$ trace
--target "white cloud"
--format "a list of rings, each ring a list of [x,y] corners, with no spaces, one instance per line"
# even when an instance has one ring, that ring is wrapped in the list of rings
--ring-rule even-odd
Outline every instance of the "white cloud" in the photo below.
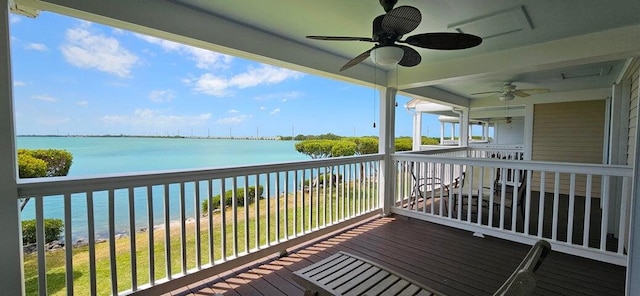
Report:
[[[240,88],[245,88],[260,85],[276,84],[288,79],[294,79],[302,77],[302,73],[286,69],[263,65],[261,68],[253,68],[246,72],[235,76],[230,79],[231,84]]]
[[[296,79],[302,77],[303,73],[271,66],[263,65],[262,67],[249,69],[248,71],[228,78],[207,73],[202,75],[196,79],[188,79],[184,80],[187,84],[192,85],[194,90],[201,93],[219,97],[229,96],[234,92],[230,89],[237,88],[241,89],[261,85],[267,85],[279,83],[288,79]]]
[[[17,87],[24,86],[26,85],[26,82],[22,81],[14,80],[13,85]]]
[[[280,108],[277,108],[273,110],[270,112],[271,115],[275,115],[279,113],[280,112]]]
[[[262,101],[274,99],[278,99],[284,102],[288,101],[290,99],[296,98],[302,96],[303,94],[304,93],[293,91],[289,92],[268,94],[255,97],[254,98],[255,100]]]
[[[9,18],[10,23],[14,24],[18,23],[22,21],[22,17],[16,16],[18,15],[11,14],[10,13]]]
[[[187,80],[187,84],[193,85],[193,89],[197,92],[214,96],[218,97],[222,97],[230,95],[232,93],[228,89],[230,86],[227,79],[223,77],[213,75],[213,74],[206,73],[196,79],[192,80]]]
[[[262,111],[266,109],[266,107],[265,106],[261,106],[260,109]]]
[[[88,101],[79,101],[75,103],[77,104],[75,105],[82,106],[87,106],[89,104]]]
[[[218,119],[217,122],[219,124],[237,124],[242,122],[246,120],[247,119],[252,118],[252,116],[243,114],[244,115],[241,115],[230,117]]]
[[[140,34],[134,34],[138,37],[150,43],[158,45],[168,52],[176,52],[180,54],[188,56],[192,60],[196,62],[196,67],[203,69],[212,69],[227,68],[233,59],[231,56],[207,50],[182,44],[174,42]]]
[[[156,90],[152,91],[149,95],[149,99],[154,102],[158,103],[167,102],[171,101],[175,96],[174,92],[170,89],[166,89],[168,90]]]
[[[42,101],[51,102],[56,102],[60,101],[56,98],[48,95],[35,95],[31,97]]]
[[[45,44],[39,43],[29,43],[26,47],[26,49],[31,50],[44,51],[48,50],[47,46]]]
[[[129,77],[132,67],[136,64],[138,57],[120,45],[119,41],[115,38],[91,33],[90,31],[86,29],[90,25],[84,24],[77,28],[67,30],[65,43],[61,46],[61,50],[66,60],[71,64],[80,68],[90,69],[92,68],[122,77]]]
[[[211,113],[206,113],[195,115],[186,116],[166,114],[160,111],[148,109],[136,109],[133,114],[119,115],[107,115],[102,117],[101,119],[104,123],[112,125],[118,125],[131,126],[137,128],[143,127],[168,128],[179,126],[195,126],[204,125],[212,117]]]

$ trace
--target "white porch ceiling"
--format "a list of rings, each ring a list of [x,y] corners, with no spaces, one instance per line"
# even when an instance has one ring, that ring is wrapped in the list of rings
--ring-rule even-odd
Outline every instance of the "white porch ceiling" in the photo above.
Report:
[[[18,5],[66,14],[188,44],[284,67],[365,85],[382,84],[399,88],[401,93],[415,98],[431,99],[458,106],[487,105],[485,97],[468,95],[474,92],[498,90],[505,81],[512,81],[520,88],[549,88],[551,95],[579,91],[608,88],[619,78],[629,58],[640,56],[640,1],[634,0],[530,0],[510,1],[488,0],[429,0],[421,1],[399,0],[396,6],[405,5],[415,6],[422,12],[422,24],[410,34],[458,30],[488,37],[476,48],[457,51],[418,50],[422,57],[421,65],[410,68],[399,67],[398,73],[377,71],[369,60],[343,72],[337,71],[343,64],[374,45],[366,42],[333,42],[305,39],[307,35],[357,36],[370,37],[372,18],[384,13],[377,0],[346,1],[342,0],[307,1],[291,0],[266,1],[262,0],[220,1],[194,0],[121,0],[99,1],[73,0],[14,0]]]

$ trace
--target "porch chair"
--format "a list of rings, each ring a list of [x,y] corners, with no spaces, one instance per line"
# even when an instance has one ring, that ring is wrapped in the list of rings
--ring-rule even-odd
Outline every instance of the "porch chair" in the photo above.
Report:
[[[510,174],[515,174],[515,170],[508,170],[508,174],[502,174],[502,178],[499,173],[496,181],[492,206],[499,211],[502,204],[501,202],[502,192],[502,182],[505,182],[505,199],[504,206],[505,210],[513,208],[514,198],[513,192],[516,191],[517,205],[520,209],[521,217],[524,217],[525,208],[523,204],[527,188],[526,184],[527,170],[519,170],[518,174],[519,176],[518,180],[510,180]],[[490,200],[484,200],[482,201],[488,203]]]
[[[472,173],[471,170],[472,166],[467,166],[464,173],[462,174],[461,183],[461,187],[453,191],[454,211],[457,207],[459,199],[463,207],[469,203],[464,201],[472,198],[472,206],[476,206],[479,195],[482,195],[483,201],[489,200],[490,193],[493,183],[493,190],[496,191],[497,181],[499,178],[499,170],[492,167],[482,167],[482,169],[475,166]],[[479,180],[482,175],[482,183],[481,190],[479,190]]]
[[[448,208],[446,202],[451,190],[450,186],[453,188],[457,187],[461,177],[457,177],[448,184],[444,182],[439,178],[434,176],[420,176],[420,172],[416,175],[415,163],[411,161],[410,172],[412,180],[412,187],[408,205],[417,209],[422,201],[422,206],[428,206],[427,202],[435,203],[444,202],[444,209]]]
[[[422,295],[426,296],[435,295],[446,295],[411,279],[389,268],[384,267],[372,261],[344,252],[339,252],[331,256],[292,273],[293,279],[305,288],[305,296],[324,295]],[[498,296],[514,295],[519,296],[531,295],[536,288],[536,279],[534,274],[550,251],[552,246],[546,241],[540,239],[530,250],[512,274],[493,295]]]

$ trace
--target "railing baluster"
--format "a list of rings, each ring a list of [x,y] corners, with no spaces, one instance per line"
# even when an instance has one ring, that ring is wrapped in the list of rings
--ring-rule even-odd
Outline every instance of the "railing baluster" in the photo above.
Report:
[[[314,171],[312,167],[310,170],[309,184],[308,188],[309,202],[309,207],[308,211],[309,213],[308,224],[309,230],[313,230],[313,218],[314,214],[313,207],[314,203],[313,198],[313,187]]]
[[[299,182],[298,175],[299,171],[295,170],[294,172],[293,170],[293,195],[294,193],[293,200],[293,216],[292,220],[293,232],[294,237],[297,237],[300,232],[298,228],[298,207],[299,191],[298,189],[300,185]]]
[[[250,246],[250,237],[249,228],[250,224],[249,217],[249,211],[250,207],[249,198],[248,193],[249,195],[249,182],[248,175],[244,175],[244,204],[243,210],[244,214],[244,231],[245,249],[245,253],[249,254]],[[254,189],[257,191],[258,187]]]
[[[574,215],[575,207],[575,187],[576,177],[575,173],[572,173],[570,176],[569,201],[568,210],[567,236],[567,243],[572,244],[573,242]]]
[[[558,223],[559,207],[559,202],[560,180],[560,174],[559,172],[555,172],[554,187],[554,193],[553,212],[552,233],[552,240],[555,241],[557,240]]]
[[[94,208],[93,191],[87,191],[87,215],[88,237],[89,274],[90,288],[90,295],[97,295],[97,278],[96,261],[95,246],[96,242],[95,237],[95,227]]]
[[[195,183],[193,201],[194,205],[195,235],[195,259],[196,269],[200,270],[202,266],[201,255],[202,257],[201,243],[200,208],[200,180],[196,180]]]
[[[181,261],[181,271],[184,276],[187,270],[187,261],[186,238],[186,227],[185,222],[186,218],[185,205],[185,183],[180,181],[179,186],[179,208],[180,230],[180,239]]]
[[[301,170],[302,177],[302,183],[301,190],[300,190],[302,194],[301,199],[301,216],[300,221],[301,225],[301,229],[300,233],[304,234],[305,233],[306,233],[305,221],[306,207],[305,188],[305,184],[307,180],[305,177],[306,173],[306,169]],[[309,184],[310,186],[310,181]]]
[[[323,211],[322,218],[322,225],[325,226],[327,225],[328,206],[327,203],[327,171],[326,167],[323,167],[322,170],[322,213]],[[321,184],[318,184],[318,189],[320,185]],[[317,202],[320,203],[320,201]],[[320,226],[317,227],[320,228]]]
[[[583,241],[582,245],[585,247],[589,247],[590,229],[590,221],[592,202],[592,174],[587,174],[586,185],[585,209],[584,220],[584,228]]]
[[[340,165],[339,169],[342,173],[341,174],[340,182],[341,186],[341,210],[340,221],[344,221],[346,218],[346,208],[346,198],[345,194],[347,189],[344,187],[346,187],[345,183],[346,175],[346,165],[342,164],[344,165]]]
[[[288,216],[289,208],[289,177],[290,171],[285,171],[284,190],[284,227],[285,239],[289,239],[289,214]]]
[[[541,170],[540,175],[539,203],[538,212],[538,237],[542,237],[543,235],[543,227],[545,207],[545,190],[546,172]]]
[[[148,252],[149,268],[148,272],[149,274],[148,278],[150,285],[155,285],[155,252],[154,229],[154,219],[153,196],[152,185],[146,185],[147,205],[147,223],[148,245]]]
[[[116,256],[115,243],[115,210],[114,193],[114,189],[108,189],[108,221],[109,243],[110,270],[111,282],[111,295],[117,295],[118,293],[117,267],[116,264],[117,260]]]
[[[512,197],[511,216],[512,219],[511,224],[511,231],[516,233],[517,227],[518,204],[518,197],[519,199],[518,193],[520,186],[525,186],[523,184],[519,184],[520,176],[520,169],[514,169],[510,171],[512,172],[512,180],[509,181],[513,182],[513,188]],[[523,182],[524,183],[524,179]]]
[[[319,229],[320,227],[320,188],[319,190],[320,182],[320,167],[316,167],[316,174],[318,181],[316,185],[316,190],[315,213],[315,228],[312,229]]]
[[[333,196],[334,176],[334,166],[330,166],[330,170],[329,189],[329,225],[333,224],[334,219],[333,202]]]
[[[35,201],[36,229],[37,256],[38,260],[38,290],[40,295],[48,295],[47,288],[47,283],[45,243],[45,235],[43,207],[43,196],[34,197]]]
[[[609,194],[610,176],[602,176],[602,184],[601,193],[602,201],[601,199],[602,207],[602,219],[600,235],[600,250],[606,251],[607,236],[608,230],[609,210],[610,204],[609,206],[610,201]]]
[[[261,248],[260,237],[261,232],[260,231],[260,196],[260,175],[256,173],[255,178],[255,233],[256,249],[260,249]]]
[[[137,259],[136,236],[135,213],[135,195],[133,187],[128,187],[128,200],[129,222],[129,241],[130,247],[131,281],[131,287],[132,291],[137,291],[138,286],[137,279]]]
[[[500,196],[500,223],[499,227],[502,231],[504,228],[505,213],[506,191],[506,183],[507,179],[506,174],[507,173],[505,168],[496,168],[501,170],[500,173],[500,181],[501,185]]]
[[[215,248],[214,231],[213,208],[213,196],[214,192],[213,187],[213,182],[211,179],[207,179],[207,203],[208,207],[207,208],[208,236],[209,258],[209,265],[213,265],[215,261]]]
[[[265,233],[266,239],[266,243],[269,247],[271,244],[271,238],[270,234],[271,230],[271,206],[270,185],[271,187],[270,173],[267,173],[266,176],[265,186],[266,192],[266,229]]]
[[[280,235],[281,235],[280,231],[281,227],[280,214],[280,176],[281,172],[276,172],[275,175],[275,221],[276,219],[275,228],[275,240],[278,244],[280,241]]]
[[[232,177],[232,186],[231,190],[232,198],[232,232],[233,252],[233,256],[236,257],[238,256],[238,206],[237,197],[238,199],[237,192],[237,177]]]
[[[66,286],[68,295],[74,295],[73,276],[73,242],[72,238],[71,203],[71,197],[68,193],[64,195],[64,216],[65,252]]]
[[[473,171],[476,169],[480,169],[481,167],[475,168],[477,167],[472,166],[470,169],[469,183],[470,185],[468,189],[467,196],[467,222],[471,224],[472,212],[472,198],[473,184],[476,184],[477,180],[474,180],[473,175],[474,177],[474,175]],[[479,185],[481,189],[481,184],[479,184]]]
[[[169,198],[170,190],[169,184],[165,182],[164,186],[163,195],[164,201],[163,199],[164,222],[164,243],[165,257],[166,277],[170,280],[172,277],[172,272],[171,249],[170,214],[169,210],[170,206]]]
[[[220,207],[219,205],[220,212],[220,229],[221,233],[220,237],[221,249],[221,257],[223,262],[227,260],[227,243],[226,220],[226,202],[225,204],[226,197],[225,192],[226,182],[226,178],[220,178]]]
[[[626,230],[627,226],[626,222],[627,220],[627,214],[628,200],[625,196],[629,196],[630,192],[630,182],[629,178],[623,178],[622,183],[622,195],[620,209],[619,229],[618,238],[618,243],[617,254],[623,254],[626,246],[626,240],[627,234]]]
[[[530,233],[530,222],[531,200],[531,187],[532,171],[528,170],[526,175],[525,200],[525,205],[521,205],[525,207],[524,214],[525,212],[524,221],[524,229],[525,235],[529,235]]]
[[[498,168],[492,167],[490,171],[490,177],[492,181],[489,186],[489,198],[488,219],[488,223],[487,223],[489,227],[493,227],[494,223],[493,223],[495,203],[495,191],[496,193],[495,183],[497,171]]]

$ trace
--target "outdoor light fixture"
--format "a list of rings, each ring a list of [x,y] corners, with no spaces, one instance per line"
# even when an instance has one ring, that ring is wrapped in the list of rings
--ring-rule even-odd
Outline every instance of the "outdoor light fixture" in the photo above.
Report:
[[[372,61],[376,64],[380,66],[386,67],[396,65],[402,60],[404,54],[404,50],[402,48],[394,46],[384,46],[382,47],[378,47],[371,50],[370,55]]]

